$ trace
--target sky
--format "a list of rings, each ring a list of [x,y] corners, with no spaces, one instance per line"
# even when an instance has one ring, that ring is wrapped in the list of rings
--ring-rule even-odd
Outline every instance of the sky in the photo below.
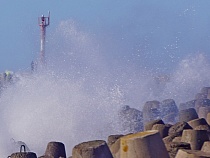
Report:
[[[168,72],[172,71],[180,60],[190,55],[198,53],[202,53],[208,57],[210,53],[210,12],[208,7],[210,4],[210,0],[179,0],[175,1],[171,0],[117,0],[113,1],[109,0],[64,0],[60,1],[52,0],[38,0],[34,1],[30,0],[0,0],[1,4],[0,9],[0,56],[0,73],[6,70],[17,71],[24,71],[30,67],[31,61],[38,57],[39,51],[40,29],[38,25],[37,18],[43,14],[46,16],[49,10],[51,13],[51,23],[49,28],[47,28],[47,40],[50,40],[47,44],[50,48],[47,47],[46,54],[50,57],[50,51],[54,49],[50,42],[56,43],[56,39],[54,33],[61,23],[65,21],[72,20],[76,23],[77,28],[82,32],[87,33],[100,49],[100,53],[102,54],[105,61],[112,63],[119,61],[125,63],[129,62],[133,64],[137,67],[142,67],[162,72]]]

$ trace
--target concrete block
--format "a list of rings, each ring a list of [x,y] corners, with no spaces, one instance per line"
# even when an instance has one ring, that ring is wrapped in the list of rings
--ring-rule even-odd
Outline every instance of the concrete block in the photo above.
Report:
[[[45,154],[44,156],[48,156],[51,157],[49,156],[56,158],[57,158],[61,157],[66,158],[66,153],[64,144],[60,142],[49,142],[46,149]]]
[[[210,111],[210,106],[206,107],[200,107],[198,110],[198,114],[199,118],[205,118],[206,120],[207,116],[207,115]]]
[[[9,157],[12,158],[37,158],[36,154],[32,152],[17,152],[19,153],[14,153]]]
[[[210,158],[210,154],[207,153],[199,150],[190,150],[180,149],[177,153],[177,154],[175,158]]]
[[[120,138],[124,136],[125,135],[111,135],[110,138],[109,142],[110,140],[111,144],[110,142],[111,145],[108,145],[111,152],[114,158],[120,158]],[[131,134],[126,134],[129,135]]]
[[[210,113],[208,113],[206,119],[207,122],[210,126]]]
[[[163,121],[170,124],[175,124],[173,123],[177,122],[178,118],[178,113],[176,112],[172,113],[174,112],[170,113],[166,115],[162,118]]]
[[[198,118],[187,122],[193,129],[198,126],[201,125],[207,125],[207,123],[205,119],[203,118]]]
[[[178,149],[190,149],[190,144],[189,143],[181,142],[172,142],[168,144],[167,147],[167,151],[175,151],[173,150],[178,151]]]
[[[154,130],[149,131],[141,132],[125,136],[120,138],[120,158],[169,158],[169,155],[163,142],[158,131]]]
[[[201,93],[206,94],[210,93],[210,87],[204,87],[201,89]]]
[[[168,152],[173,152],[174,153],[178,152],[179,149],[191,149],[190,146],[190,144],[189,143],[181,142],[172,142],[168,144],[167,143],[166,148]]]
[[[195,109],[198,113],[199,108],[202,107],[206,107],[210,106],[210,99],[199,99],[195,101]]]
[[[108,136],[108,141],[107,142],[109,143],[107,143],[109,147],[115,143],[120,137],[125,136],[123,135],[119,134],[121,135],[112,135]]]
[[[201,151],[205,152],[210,153],[210,141],[206,141],[205,143],[204,141],[203,147],[202,145]]]
[[[20,148],[20,152],[14,153],[10,156],[7,157],[10,158],[37,158],[36,154],[32,152],[27,152],[26,149],[27,149],[25,145],[21,145]]]
[[[199,150],[201,149],[204,142],[209,140],[208,135],[206,130],[184,130],[183,132],[181,141],[184,142],[189,143],[191,147],[192,150]]]
[[[160,102],[155,100],[153,101],[148,101],[144,104],[142,112],[143,112],[143,122],[144,124],[150,121],[155,120],[160,118],[160,112],[161,114],[160,107]]]
[[[171,126],[167,124],[166,125],[162,124],[155,124],[154,126],[153,124],[152,130],[158,130],[159,134],[160,134],[161,138],[163,138],[169,135],[168,134],[169,129]]]
[[[207,130],[205,131],[210,132],[210,127],[207,123],[207,125],[200,125],[194,128],[194,130]]]
[[[105,141],[101,140],[93,140],[95,141],[84,142],[75,146],[72,151],[72,158],[113,158],[113,157],[109,148],[108,147],[107,143]]]
[[[207,94],[203,93],[197,93],[195,96],[195,98],[196,100],[201,99],[207,99]]]
[[[191,120],[199,118],[198,117],[198,115],[195,109],[193,108],[189,108],[187,109],[186,109],[179,111],[179,121],[182,122],[182,121],[187,122]]]
[[[192,101],[188,101],[184,103],[180,103],[179,108],[179,110],[182,110],[190,108],[195,108],[195,104],[196,100],[190,100]]]
[[[113,156],[113,158],[120,158],[120,139],[117,139],[116,142],[109,147],[111,152]]]
[[[186,122],[178,122],[172,126],[171,127],[169,130],[168,135],[170,135],[181,136],[183,131],[183,130],[188,129],[192,129],[191,125],[190,127],[189,124]]]
[[[174,122],[176,117],[178,116],[178,108],[174,100],[172,99],[165,99],[167,100],[163,100],[160,104],[161,114],[161,118],[174,119],[172,120],[166,120],[164,121]],[[170,115],[172,115],[173,113],[173,118],[170,117]]]
[[[174,142],[181,142],[181,136],[177,137],[176,137],[171,141]]]
[[[174,134],[175,135],[170,135],[164,138],[163,137],[163,141],[166,145],[167,144],[173,141],[174,138],[178,136]]]
[[[153,125],[158,124],[164,124],[164,122],[160,119],[156,119],[158,120],[153,120],[145,124],[144,129],[145,131],[150,130],[152,130]]]
[[[126,105],[122,107],[119,113],[119,118],[121,127],[121,131],[123,131],[123,133],[134,133],[138,132],[143,131],[143,117],[142,112],[134,108],[131,108],[127,105]]]

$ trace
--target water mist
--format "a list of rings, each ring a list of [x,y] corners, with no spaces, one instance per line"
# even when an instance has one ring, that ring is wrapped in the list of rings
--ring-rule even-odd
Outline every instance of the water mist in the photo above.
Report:
[[[137,67],[133,64],[120,62],[109,65],[110,62],[105,60],[101,52],[100,47],[91,35],[80,31],[74,21],[62,21],[54,33],[51,37],[48,44],[48,67],[44,71],[31,74],[16,73],[18,81],[6,88],[1,95],[0,104],[0,118],[1,122],[0,151],[2,157],[5,157],[18,150],[11,144],[11,139],[25,142],[29,148],[40,156],[44,153],[46,146],[49,141],[60,141],[65,144],[68,157],[74,145],[83,141],[98,139],[102,139],[106,140],[108,135],[122,133],[119,123],[118,113],[121,106],[127,104],[140,110],[145,102],[149,100],[161,100],[171,98],[180,103],[192,98],[196,92],[203,86],[206,86],[209,82],[209,78],[208,71],[210,66],[205,55],[199,53],[191,57],[187,57],[180,62],[175,71],[170,74],[170,80],[159,87],[154,79],[157,74]]]

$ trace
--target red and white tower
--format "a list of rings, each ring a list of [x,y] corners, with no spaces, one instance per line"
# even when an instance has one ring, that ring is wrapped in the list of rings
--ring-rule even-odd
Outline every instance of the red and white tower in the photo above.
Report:
[[[38,23],[40,27],[41,31],[41,41],[40,45],[41,43],[40,48],[40,64],[45,65],[46,62],[45,57],[45,45],[46,31],[46,27],[49,26],[50,22],[50,11],[48,15],[46,18],[43,14],[42,16],[38,18]]]

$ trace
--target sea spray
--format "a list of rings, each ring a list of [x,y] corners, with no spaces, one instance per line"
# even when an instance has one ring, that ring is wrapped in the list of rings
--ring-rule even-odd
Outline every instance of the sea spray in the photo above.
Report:
[[[50,141],[63,141],[68,148],[72,148],[75,144],[86,140],[106,138],[109,134],[118,132],[117,125],[114,120],[117,120],[117,114],[119,107],[119,103],[114,96],[117,96],[118,91],[114,92],[114,89],[111,90],[105,85],[98,86],[93,89],[86,89],[82,81],[75,82],[61,77],[52,76],[48,73],[44,74],[38,74],[27,77],[20,78],[18,82],[6,89],[2,95],[0,102],[2,106],[1,109],[1,116],[3,131],[5,142],[9,141],[11,138],[25,142],[31,150],[41,154],[43,153],[47,143]],[[11,148],[0,148],[7,150]]]
[[[136,86],[141,80],[142,76],[146,80],[144,72],[139,74],[126,64],[115,65],[112,69],[108,69],[106,62],[100,54],[100,51],[88,35],[78,30],[74,23],[69,22],[61,22],[52,38],[55,43],[48,53],[47,67],[41,70],[39,69],[33,73],[28,73],[18,72],[14,75],[19,79],[6,88],[1,95],[0,104],[2,105],[0,115],[2,127],[2,139],[3,144],[1,149],[2,153],[9,154],[18,150],[11,142],[11,138],[17,141],[21,140],[26,143],[30,149],[39,155],[43,154],[46,146],[49,141],[61,141],[70,149],[76,144],[85,141],[95,139],[106,139],[108,135],[122,132],[119,123],[118,114],[121,106],[129,102],[129,100],[133,100]],[[146,83],[139,85],[141,91],[142,87],[147,87]],[[129,99],[126,99],[126,97],[133,96]],[[66,151],[70,154],[71,150]]]
[[[140,110],[146,101],[151,100],[163,100],[168,98],[175,99],[176,102],[183,102],[191,99],[201,86],[208,86],[209,80],[208,72],[209,68],[208,59],[200,53],[182,60],[175,71],[166,75],[170,77],[164,82],[157,82],[156,77],[161,74],[137,67],[134,63],[126,62],[126,63],[119,59],[117,63],[106,61],[101,52],[100,47],[91,35],[80,31],[73,21],[62,21],[49,41],[48,52],[48,58],[46,70],[26,74],[19,72],[15,73],[18,79],[14,84],[10,85],[2,92],[0,102],[0,120],[1,126],[0,151],[5,157],[18,150],[12,146],[11,139],[22,141],[26,143],[30,149],[39,155],[43,154],[47,144],[50,141],[62,141],[66,146],[68,155],[70,155],[71,150],[74,145],[83,141],[98,139],[102,139],[106,140],[108,135],[124,133],[120,126],[118,115],[121,106],[126,104]]]
[[[196,92],[197,94],[203,86],[209,86],[210,82],[210,75],[209,71],[210,67],[210,62],[208,57],[203,53],[196,53],[198,54],[194,54],[188,55],[178,63],[177,67],[174,72],[171,73],[170,78],[170,82],[167,82],[163,91],[162,94],[161,98],[173,98],[178,104],[184,102],[195,99]]]

